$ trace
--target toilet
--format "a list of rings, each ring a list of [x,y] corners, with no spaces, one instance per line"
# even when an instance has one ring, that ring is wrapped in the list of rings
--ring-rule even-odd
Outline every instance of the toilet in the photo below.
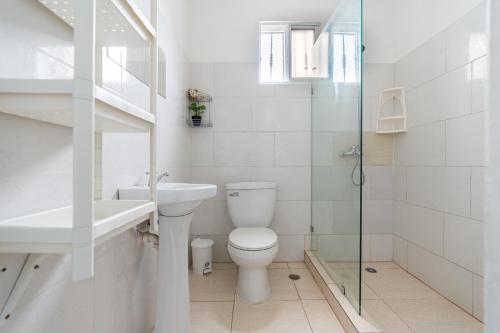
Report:
[[[269,228],[274,216],[276,197],[276,184],[272,182],[242,182],[238,183],[230,183],[225,185],[228,212],[231,220],[236,228],[230,233],[228,243],[228,250],[232,259],[239,267],[237,285],[237,292],[240,298],[251,303],[257,303],[265,301],[270,296],[270,287],[267,272],[267,266],[272,263],[278,251],[278,238],[276,233]]]

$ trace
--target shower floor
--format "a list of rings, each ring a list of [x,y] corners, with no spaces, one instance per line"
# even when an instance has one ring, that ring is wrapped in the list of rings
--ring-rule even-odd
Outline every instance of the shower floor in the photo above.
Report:
[[[483,324],[429,287],[425,284],[392,262],[363,263],[362,286],[362,315],[377,326],[382,328],[385,333],[477,333],[483,332]],[[351,274],[352,281],[356,281],[351,270],[352,264],[348,263],[330,263],[326,263],[331,273],[342,277],[347,285]],[[364,270],[368,267],[376,268],[377,273],[369,273]]]
[[[240,300],[236,292],[237,267],[231,263],[216,263],[211,274],[204,276],[198,276],[190,273],[191,323],[191,333],[227,333],[231,332],[274,333],[345,333],[342,327],[304,263],[273,263],[268,270],[272,293],[268,301],[260,304],[250,304]],[[289,274],[299,274],[301,278],[295,281],[288,278]]]

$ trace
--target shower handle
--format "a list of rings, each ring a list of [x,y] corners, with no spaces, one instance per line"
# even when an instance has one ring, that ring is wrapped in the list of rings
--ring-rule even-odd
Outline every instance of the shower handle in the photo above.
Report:
[[[359,158],[361,155],[361,150],[359,145],[354,145],[352,146],[351,146],[350,150],[347,150],[339,152],[339,157],[343,158],[353,156],[357,158]]]

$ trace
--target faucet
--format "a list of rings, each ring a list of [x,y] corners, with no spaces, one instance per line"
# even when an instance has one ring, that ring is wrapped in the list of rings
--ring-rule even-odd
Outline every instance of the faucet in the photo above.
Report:
[[[162,173],[157,175],[156,182],[157,184],[160,183],[160,182],[164,177],[168,177],[169,175],[169,173],[167,169],[166,171]],[[148,186],[151,186],[151,177],[148,182]],[[145,173],[148,175],[150,175],[150,173],[148,172]]]

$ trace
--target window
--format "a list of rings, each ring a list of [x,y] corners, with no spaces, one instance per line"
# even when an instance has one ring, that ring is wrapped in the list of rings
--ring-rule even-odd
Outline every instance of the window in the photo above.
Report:
[[[356,64],[357,42],[357,36],[352,33],[333,33],[333,82],[344,82],[348,83],[353,82],[357,82]]]
[[[320,24],[300,23],[283,23],[271,22],[269,23],[261,23],[260,30],[260,81],[263,83],[280,83],[314,77],[323,76],[328,77],[328,67],[327,63],[328,55],[328,49],[326,46],[318,55],[315,45],[316,38],[318,35]],[[324,66],[320,63],[324,61]]]

